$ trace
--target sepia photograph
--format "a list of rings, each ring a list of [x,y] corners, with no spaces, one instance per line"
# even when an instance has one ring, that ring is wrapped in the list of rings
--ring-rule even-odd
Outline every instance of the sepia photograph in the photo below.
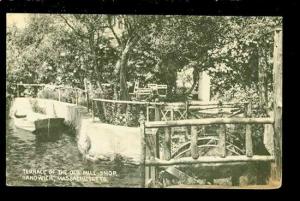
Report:
[[[282,184],[282,16],[234,16],[98,14],[6,13],[6,186],[92,187],[125,188],[260,189],[278,189]]]

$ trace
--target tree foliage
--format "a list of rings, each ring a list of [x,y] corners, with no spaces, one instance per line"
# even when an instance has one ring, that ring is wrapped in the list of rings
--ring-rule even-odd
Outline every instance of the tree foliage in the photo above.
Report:
[[[272,90],[272,70],[273,30],[282,23],[280,17],[244,17],[188,16],[131,15],[100,15],[70,14],[66,15],[32,14],[27,22],[27,26],[23,29],[13,26],[7,28],[7,79],[11,87],[17,82],[36,83],[54,83],[83,88],[85,78],[95,87],[104,90],[101,84],[109,83],[114,85],[114,91],[119,99],[129,99],[127,83],[139,80],[142,85],[149,83],[168,84],[168,97],[173,97],[177,94],[187,97],[196,88],[199,72],[208,71],[212,78],[212,95],[218,98],[233,99],[238,97],[233,94],[243,94],[248,98],[250,92],[259,96],[261,101],[268,101],[268,95]],[[178,72],[184,71],[192,69],[191,87],[180,91],[177,86],[178,79],[184,79],[177,76]]]

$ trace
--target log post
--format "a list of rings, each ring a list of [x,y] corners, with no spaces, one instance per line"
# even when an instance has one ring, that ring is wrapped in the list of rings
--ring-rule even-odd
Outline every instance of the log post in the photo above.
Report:
[[[191,126],[191,148],[190,146],[191,150],[191,155],[193,159],[195,159],[199,158],[199,154],[198,150],[197,141],[198,139],[196,126]]]
[[[164,158],[162,159],[166,160],[169,160],[171,157],[171,128],[167,127],[165,128],[164,129],[165,133],[164,138],[163,148]]]
[[[98,101],[95,101],[96,111],[96,118],[97,116],[100,121],[100,113],[101,115],[99,108]]]
[[[221,124],[223,125],[220,125],[219,132],[219,151],[220,157],[224,158],[225,156],[226,158],[226,128],[225,124]]]
[[[21,97],[20,96],[19,84],[17,84],[17,97]]]
[[[226,124],[221,124],[219,128],[219,142],[218,147],[219,145],[219,151],[220,157],[225,158],[226,156]],[[218,104],[219,109],[219,113],[222,118],[224,114],[223,113],[223,107],[222,109],[223,104],[220,100]]]
[[[171,107],[171,115],[170,113],[171,117],[171,121],[175,120],[174,119],[174,107]],[[170,128],[171,132],[171,136],[175,135],[174,134],[174,128],[172,127]]]
[[[189,113],[188,115],[189,111],[189,103],[187,100],[185,105],[186,115],[186,119],[190,118],[189,117]],[[189,129],[188,125],[186,128],[185,135],[185,140],[188,140]]]
[[[88,91],[91,92],[87,95],[89,95],[89,100],[92,99],[93,100],[94,95],[93,88],[91,83],[89,83],[88,87]]]
[[[92,112],[91,110],[92,114],[92,119],[94,123],[94,100],[92,98]]]
[[[156,152],[156,146],[157,148],[156,141],[156,135],[148,134],[147,133],[145,134],[146,140],[146,160],[150,160],[149,159],[153,160],[154,158],[158,158]],[[157,166],[153,165],[154,166],[146,166],[145,169],[145,175],[146,187],[150,187],[147,185],[150,185],[155,184],[157,179],[159,175],[158,174]]]
[[[147,104],[146,107],[146,116],[148,122],[150,118],[149,117],[149,104]]]
[[[146,139],[154,143],[149,143],[150,147],[149,146],[149,151],[146,150],[146,153],[148,157],[145,158],[148,159],[149,155],[151,159],[158,158],[160,158],[160,152],[159,139],[158,132],[157,132],[153,135],[149,135]],[[149,185],[154,186],[155,186],[156,182],[159,177],[159,174],[158,167],[154,165],[155,166],[145,167],[146,175],[146,187],[149,187]],[[160,121],[160,118],[159,109],[157,105],[154,105],[154,115],[155,121]],[[147,120],[148,122],[150,118],[149,117],[149,104],[147,104]],[[154,101],[157,102],[157,100]]]
[[[103,113],[103,118],[105,122],[107,116],[106,115],[106,106],[105,102],[102,102],[102,106],[103,110],[102,109]]]
[[[278,27],[275,31],[274,37],[274,41],[273,64],[273,76],[274,84],[273,82],[274,92],[274,149],[276,168],[274,178],[278,179],[281,183],[282,159],[282,105],[282,29]]]
[[[186,119],[188,119],[189,107],[189,102],[187,100],[185,104],[186,115]]]
[[[160,121],[160,109],[156,104],[155,107],[155,121]]]
[[[58,88],[58,98],[60,102],[61,100],[61,90],[62,89]]]
[[[86,98],[87,104],[86,102],[87,106],[87,110],[89,113],[90,107],[89,100],[90,102],[89,98],[89,94],[88,90],[84,91],[86,92]]]
[[[75,89],[75,97],[76,105],[78,105],[78,91],[79,90]]]
[[[88,79],[84,78],[84,87],[85,93],[87,104],[87,109],[89,112],[89,97],[87,84],[87,80]]]
[[[160,151],[159,140],[159,136],[157,131],[156,136],[156,157],[159,158],[160,158]],[[158,106],[156,104],[155,106],[155,121],[160,121],[160,110]]]
[[[252,157],[253,155],[253,148],[252,137],[251,126],[250,124],[246,124],[245,139],[246,156],[248,157]],[[251,102],[247,103],[245,103],[245,116],[247,117],[251,117],[251,111],[252,113],[251,109],[252,110]]]
[[[273,124],[265,124],[264,127],[263,142],[266,148],[270,154],[274,156],[274,129]],[[269,110],[268,113],[268,114],[270,118],[274,118],[274,114],[273,110]]]
[[[133,106],[131,104],[127,104],[126,111],[126,118],[130,121],[126,121],[127,127],[129,124],[127,123],[131,123],[130,117],[129,119],[132,109]]]
[[[146,145],[145,128],[145,117],[142,111],[140,113],[139,121],[140,125],[141,143],[141,148],[140,165],[141,183],[141,187],[144,188],[145,186],[145,180],[146,176],[145,171],[146,151]]]

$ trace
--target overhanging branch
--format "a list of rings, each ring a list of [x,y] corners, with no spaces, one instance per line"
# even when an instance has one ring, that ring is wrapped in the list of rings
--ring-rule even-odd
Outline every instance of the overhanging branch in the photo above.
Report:
[[[60,14],[59,16],[63,19],[66,24],[73,30],[76,35],[80,37],[86,39],[90,39],[88,37],[82,34],[75,29],[68,21],[64,16]]]
[[[111,20],[109,16],[108,20],[109,26],[108,25],[109,28],[112,32],[114,36],[117,41],[119,46],[123,45],[122,44],[121,40],[120,39],[117,35],[114,29],[112,23],[111,25]]]

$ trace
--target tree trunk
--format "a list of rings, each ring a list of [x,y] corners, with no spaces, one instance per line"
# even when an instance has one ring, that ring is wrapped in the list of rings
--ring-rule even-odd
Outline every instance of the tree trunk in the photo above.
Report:
[[[127,53],[123,51],[122,56],[120,60],[120,74],[119,72],[120,78],[119,84],[120,86],[120,100],[127,100],[129,99],[128,95],[127,82],[127,59],[126,57],[128,56],[125,56]]]
[[[129,51],[133,44],[133,42],[129,40],[126,44],[125,47],[122,52],[119,62],[120,67],[119,74],[120,78],[119,82],[120,88],[120,100],[129,100],[129,97],[127,83],[127,69],[128,55]]]
[[[89,43],[92,55],[93,55],[94,70],[96,74],[96,79],[97,77],[96,81],[97,87],[103,91],[103,90],[100,80],[101,80],[101,76],[98,70],[98,63],[96,49],[94,42],[94,38],[93,33],[90,37]],[[101,96],[100,98],[102,98]],[[102,97],[102,94],[101,95]]]
[[[192,93],[196,86],[199,80],[199,73],[197,69],[195,68],[194,67],[193,74],[193,83],[191,87],[185,94],[187,96],[191,93]]]
[[[258,86],[259,92],[260,104],[261,108],[263,108],[266,113],[267,111],[268,93],[267,83],[266,74],[266,66],[264,61],[263,54],[259,54],[258,63]]]

